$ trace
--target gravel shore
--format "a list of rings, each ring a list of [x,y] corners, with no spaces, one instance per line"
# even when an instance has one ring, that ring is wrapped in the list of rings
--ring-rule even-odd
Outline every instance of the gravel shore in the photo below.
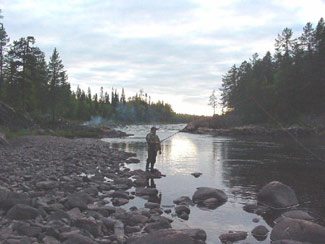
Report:
[[[137,155],[108,148],[106,143],[96,139],[69,139],[51,136],[27,136],[9,139],[9,145],[0,145],[0,161],[1,165],[0,178],[0,243],[43,243],[47,244],[64,243],[84,244],[91,243],[156,243],[156,236],[161,236],[161,240],[170,243],[204,243],[206,236],[203,230],[173,230],[170,224],[173,220],[162,215],[165,211],[160,207],[157,189],[147,187],[147,178],[159,178],[163,175],[158,171],[151,173],[140,170],[131,171],[123,166]],[[138,195],[148,200],[144,207],[139,209],[135,207],[128,209],[121,207]],[[175,238],[169,241],[165,238]]]

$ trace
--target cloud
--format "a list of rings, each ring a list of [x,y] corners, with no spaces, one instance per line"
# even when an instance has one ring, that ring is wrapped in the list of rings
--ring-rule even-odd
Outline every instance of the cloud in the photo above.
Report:
[[[298,36],[307,21],[315,23],[320,19],[325,2],[320,0],[305,1],[301,0],[274,0],[270,1],[240,0],[219,1],[211,0],[167,0],[163,1],[141,0],[77,0],[71,1],[55,0],[5,0],[0,4],[4,17],[3,22],[7,32],[13,41],[25,36],[32,35],[36,38],[36,45],[45,52],[48,60],[55,46],[67,70],[72,87],[75,88],[78,83],[83,90],[90,86],[94,94],[102,86],[110,92],[111,87],[124,88],[128,97],[143,88],[154,100],[164,100],[172,105],[175,110],[199,113],[203,112],[212,113],[211,108],[207,105],[209,96],[214,88],[218,91],[221,86],[221,78],[233,64],[238,64],[250,58],[256,51],[261,57],[268,51],[274,51],[274,38],[286,27],[291,28]]]

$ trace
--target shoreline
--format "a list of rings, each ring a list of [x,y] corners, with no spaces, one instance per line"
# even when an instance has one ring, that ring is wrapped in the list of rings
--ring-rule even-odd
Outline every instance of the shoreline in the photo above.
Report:
[[[136,243],[143,238],[155,238],[151,233],[155,231],[166,232],[163,236],[180,236],[184,239],[193,241],[187,243],[205,243],[206,235],[204,231],[199,229],[173,230],[170,224],[173,220],[171,216],[167,217],[161,215],[165,212],[172,212],[170,208],[166,209],[161,206],[157,200],[157,190],[147,186],[147,179],[163,177],[159,171],[151,173],[140,170],[132,171],[124,166],[135,154],[108,148],[107,143],[97,139],[73,139],[51,136],[22,136],[8,139],[9,145],[0,145],[0,160],[2,168],[0,175],[0,212],[1,216],[0,239],[2,243],[15,243],[21,241],[28,243]],[[132,207],[128,210],[123,209],[123,205],[133,199],[135,196],[144,198],[149,200],[143,208]]]
[[[316,127],[312,128],[299,126],[292,126],[285,128],[269,128],[262,126],[251,125],[239,126],[228,128],[211,128],[206,126],[202,126],[189,124],[181,131],[184,132],[196,134],[209,134],[215,136],[289,136],[300,137],[304,136],[308,136],[325,137],[325,128],[321,127]]]

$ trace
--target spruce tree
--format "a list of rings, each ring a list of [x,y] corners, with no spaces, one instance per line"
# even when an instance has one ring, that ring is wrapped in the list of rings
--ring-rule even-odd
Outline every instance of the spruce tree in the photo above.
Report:
[[[49,92],[51,101],[50,103],[52,115],[52,120],[54,123],[56,115],[58,106],[60,101],[63,97],[62,98],[62,93],[60,88],[67,89],[66,83],[67,79],[66,71],[64,69],[64,65],[63,65],[58,52],[57,51],[55,47],[48,66],[49,86]]]

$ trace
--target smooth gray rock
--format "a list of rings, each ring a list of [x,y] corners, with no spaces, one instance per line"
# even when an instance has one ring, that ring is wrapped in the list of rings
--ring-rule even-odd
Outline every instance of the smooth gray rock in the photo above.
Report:
[[[46,236],[42,239],[42,243],[45,244],[60,244],[60,242],[55,238],[51,236]]]
[[[148,221],[149,222],[157,222],[166,221],[170,223],[174,222],[172,221],[174,220],[167,217],[158,215],[151,215]]]
[[[171,224],[167,221],[160,221],[156,222],[150,223],[145,226],[144,230],[149,233],[152,232],[163,229],[167,229],[171,228]]]
[[[86,206],[91,203],[93,203],[94,199],[86,193],[82,192],[78,192],[78,193],[71,194],[68,196],[67,201],[65,204],[65,206],[69,209],[78,208],[81,210],[85,210],[89,207]]]
[[[272,244],[311,244],[313,243],[307,242],[301,242],[289,240],[282,240],[278,241],[272,242]]]
[[[260,191],[257,196],[258,203],[260,204],[264,204],[272,208],[286,208],[294,206],[298,204],[298,201],[295,193],[292,188],[282,183],[277,181],[273,181],[264,186]]]
[[[31,226],[30,224],[22,222],[15,222],[13,226],[13,230],[17,232],[19,235],[23,236],[34,237],[38,237],[42,231],[42,228],[38,226]]]
[[[38,215],[39,217],[40,213],[39,210],[36,209],[27,205],[21,204],[17,204],[11,208],[7,213],[6,217],[10,219],[18,220],[22,220],[35,219]]]
[[[226,194],[221,190],[215,188],[207,187],[198,187],[196,191],[192,197],[193,202],[196,203],[201,203],[205,200],[209,199],[210,198],[214,198],[218,200],[220,202],[218,203],[223,203],[227,201],[228,198]]]
[[[125,232],[127,233],[131,233],[140,232],[142,228],[142,227],[137,225],[135,226],[125,226]]]
[[[71,220],[70,215],[66,212],[62,210],[58,210],[56,211],[50,214],[52,215],[49,216],[49,220],[61,220],[66,219],[66,222],[67,220],[70,224]]]
[[[93,240],[88,237],[84,236],[80,234],[76,234],[71,236],[68,239],[62,243],[67,244],[97,244],[99,243]]]
[[[1,187],[0,185],[0,208],[8,209],[12,207],[17,204],[25,204],[29,205],[31,202],[31,200],[29,196],[25,194],[13,192],[4,187]]]
[[[126,160],[126,163],[129,164],[135,164],[140,163],[140,160],[136,158],[130,158]]]
[[[198,240],[205,242],[207,238],[206,232],[204,230],[196,228],[197,229],[183,229],[179,230],[181,231],[193,238],[193,239]]]
[[[256,236],[265,236],[267,235],[269,231],[265,226],[261,225],[258,226],[257,226],[252,230],[252,234]]]
[[[130,201],[128,199],[122,198],[113,198],[112,200],[112,204],[115,206],[121,206],[126,204]]]
[[[37,182],[36,185],[37,188],[43,190],[50,190],[56,188],[58,186],[58,182],[52,181],[39,181],[41,182]]]
[[[187,196],[182,196],[178,198],[173,201],[175,204],[180,205],[188,205],[192,204],[192,200]]]
[[[291,240],[303,242],[309,242],[315,244],[325,244],[325,227],[319,225],[315,223],[309,221],[289,218],[284,218],[281,222],[277,223],[273,228],[270,236],[271,240],[275,241],[280,240]]]
[[[154,188],[136,188],[136,195],[139,196],[145,196],[156,195],[158,194],[158,190]]]
[[[160,204],[159,203],[147,202],[146,202],[144,206],[145,206],[145,208],[151,209],[160,208]]]
[[[244,240],[247,238],[247,232],[241,231],[234,231],[236,232],[225,233],[220,235],[219,238],[222,242],[233,242],[237,241]]]
[[[147,216],[140,214],[136,214],[132,215],[128,221],[128,224],[132,226],[138,225],[140,224],[142,225],[146,223],[147,221],[148,223],[149,218]]]
[[[169,229],[167,230],[159,230],[142,236],[137,238],[131,238],[127,240],[127,244],[196,244],[197,242],[192,238],[188,235],[182,231],[178,230]]]
[[[120,243],[124,243],[125,239],[124,225],[122,221],[118,220],[116,220],[114,226],[114,233],[116,237],[119,242]]]
[[[88,232],[92,234],[95,238],[100,236],[102,235],[101,226],[102,228],[102,223],[94,220],[88,219],[79,219],[75,221],[75,225],[79,228]]]
[[[178,215],[184,212],[188,214],[190,214],[190,210],[187,206],[181,205],[180,206],[176,206],[175,209],[176,214]]]
[[[305,220],[309,221],[313,221],[316,219],[310,215],[308,214],[310,213],[300,210],[290,210],[290,211],[283,213],[282,216],[285,217],[289,218]]]

